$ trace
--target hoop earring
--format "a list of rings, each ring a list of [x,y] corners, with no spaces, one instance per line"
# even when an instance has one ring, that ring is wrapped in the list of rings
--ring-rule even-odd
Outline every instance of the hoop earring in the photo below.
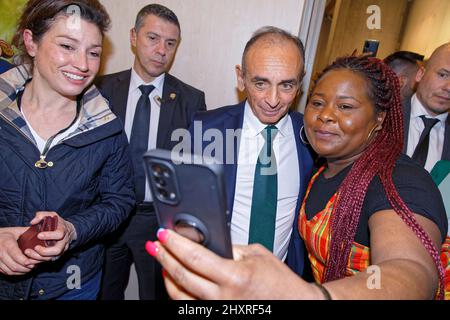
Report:
[[[310,144],[307,140],[306,134],[304,132],[304,126],[302,126],[300,130],[300,138],[301,142],[305,145],[309,145]],[[305,137],[302,136],[305,135]]]
[[[377,129],[379,125],[377,125],[373,127],[369,133],[366,141],[369,142],[372,136],[372,135],[375,131],[375,129]]]

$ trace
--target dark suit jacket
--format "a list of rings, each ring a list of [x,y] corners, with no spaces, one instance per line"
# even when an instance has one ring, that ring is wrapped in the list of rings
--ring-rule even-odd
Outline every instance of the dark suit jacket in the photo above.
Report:
[[[166,72],[164,83],[158,130],[157,139],[157,148],[170,150],[179,141],[171,141],[171,135],[174,130],[180,128],[188,128],[195,112],[202,110],[206,110],[205,97],[203,92],[193,87],[188,85]],[[94,82],[104,97],[108,99],[112,110],[124,123],[125,119],[127,104],[129,87],[131,76],[131,69],[124,71],[100,77]]]
[[[410,123],[411,107],[411,99],[407,99],[409,100],[404,101],[403,109],[404,123],[404,146],[403,151],[405,154],[407,150],[408,140],[408,136]],[[450,160],[450,115],[447,119],[445,124],[444,143],[441,160]]]
[[[209,129],[217,129],[221,131],[224,137],[226,137],[226,129],[232,129],[234,130],[242,128],[245,108],[245,101],[237,105],[228,106],[205,112],[200,112],[195,115],[194,121],[201,121],[202,127],[202,133]],[[307,187],[311,174],[313,163],[311,155],[307,147],[301,142],[299,134],[295,134],[300,178],[300,183],[296,211],[298,213]],[[223,157],[225,160],[227,153],[233,152],[234,158],[233,163],[224,165],[224,169],[225,183],[227,195],[227,206],[230,213],[229,218],[230,223],[233,209],[236,182],[238,151],[237,153],[238,143],[236,140],[232,145],[228,144],[233,150],[227,148],[227,144],[224,142]],[[296,214],[293,233],[288,251],[287,263],[297,274],[302,275],[305,263],[306,251],[298,230],[298,214]],[[303,123],[303,117],[300,113],[294,112],[289,112],[295,133],[299,133]],[[190,126],[191,137],[198,138],[193,136],[193,125]],[[203,150],[207,145],[211,142],[203,142]]]

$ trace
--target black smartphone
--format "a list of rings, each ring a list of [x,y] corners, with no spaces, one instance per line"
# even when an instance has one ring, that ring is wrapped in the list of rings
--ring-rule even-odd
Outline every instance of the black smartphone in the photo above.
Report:
[[[154,149],[144,154],[144,164],[151,191],[159,225],[164,228],[169,228],[205,246],[222,257],[232,258],[232,249],[230,231],[227,214],[226,196],[223,177],[223,166],[214,163],[212,159],[186,153],[182,156],[167,150]]]
[[[373,57],[376,57],[379,45],[379,41],[377,40],[365,40],[363,48],[363,53],[371,53],[372,58]]]

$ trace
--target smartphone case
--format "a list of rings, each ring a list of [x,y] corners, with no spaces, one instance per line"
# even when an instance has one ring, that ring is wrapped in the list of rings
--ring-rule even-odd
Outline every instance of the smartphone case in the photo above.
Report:
[[[230,229],[228,218],[229,213],[227,209],[225,188],[223,178],[223,165],[214,164],[214,159],[184,153],[182,157],[167,150],[154,149],[144,155],[145,168],[152,193],[155,209],[160,227],[174,229],[175,224],[180,221],[184,221],[197,228],[204,234],[205,238],[203,245],[223,257],[232,258],[232,251]],[[170,174],[176,176],[167,178],[169,183],[173,182],[171,189],[175,190],[175,196],[172,200],[169,194],[167,198],[161,197],[157,180],[152,172],[153,164],[161,164],[169,168]]]

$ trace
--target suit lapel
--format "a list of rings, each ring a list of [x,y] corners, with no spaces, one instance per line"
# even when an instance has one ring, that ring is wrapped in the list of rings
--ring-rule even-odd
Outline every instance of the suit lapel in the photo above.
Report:
[[[305,254],[305,247],[298,231],[298,223],[300,207],[301,207],[304,193],[308,182],[310,169],[308,166],[307,154],[302,154],[302,152],[308,152],[301,141],[300,137],[300,133],[302,122],[299,114],[290,111],[290,115],[296,144],[299,175],[299,189],[294,218],[292,235],[288,249],[288,255],[286,261],[290,268],[300,275],[303,275]]]
[[[233,208],[235,192],[236,184],[236,180],[238,156],[240,141],[239,139],[238,141],[234,141],[231,147],[233,154],[233,163],[224,165],[224,176],[227,193],[227,203],[230,213],[228,216],[230,223],[232,216]],[[229,112],[230,117],[227,117],[223,123],[222,133],[226,138],[226,129],[242,129],[243,123],[245,101],[239,105],[235,112]],[[227,150],[227,142],[224,145],[224,153],[225,157],[224,161],[226,161],[226,156],[230,150]]]
[[[174,112],[177,106],[179,97],[179,93],[177,89],[177,85],[173,78],[168,74],[165,75],[162,102],[160,109],[160,114],[158,128],[157,144],[157,148],[164,148],[164,142],[169,140],[167,136],[169,133]]]
[[[114,91],[112,97],[112,109],[117,116],[121,119],[122,123],[125,123],[125,119],[126,111],[128,100],[128,95],[131,76],[131,69],[119,75],[121,76],[116,79],[118,83],[114,88]]]
[[[411,110],[411,98],[405,100],[404,102],[403,109],[403,114],[404,134],[404,138],[403,153],[405,153],[406,155],[408,143],[409,129]]]
[[[445,123],[444,143],[443,150],[442,154],[441,159],[446,160],[450,160],[450,114],[449,114]]]
[[[301,148],[302,143],[300,139],[300,120],[295,119],[293,118],[297,115],[293,113],[290,113],[290,116],[293,128],[295,140],[296,142],[297,155],[299,172],[299,179],[300,183],[299,192],[299,197],[301,200],[302,196],[304,187],[304,179],[303,175],[307,172],[302,161],[300,160],[302,159]]]

